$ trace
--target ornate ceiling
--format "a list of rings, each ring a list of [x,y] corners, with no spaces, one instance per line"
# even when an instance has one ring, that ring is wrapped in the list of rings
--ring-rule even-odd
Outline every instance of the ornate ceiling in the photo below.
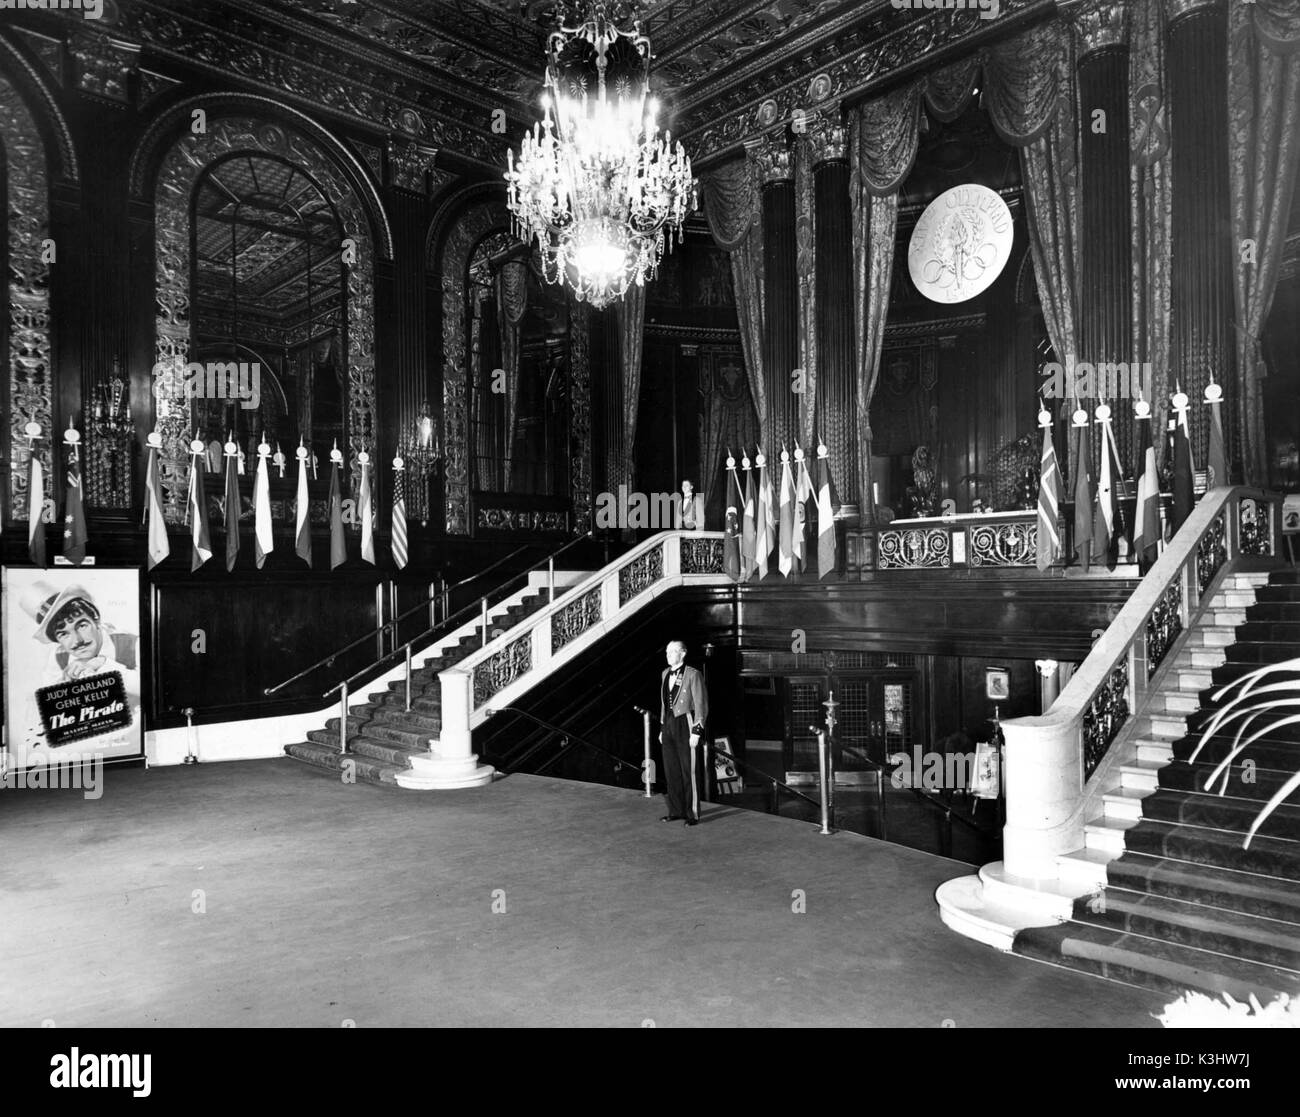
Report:
[[[535,119],[548,31],[553,27],[555,0],[116,0],[105,29],[152,54],[169,56],[240,81],[276,88],[289,97],[493,167],[504,161],[505,146]],[[1001,0],[997,19],[982,19],[978,11],[894,7],[890,0],[640,0],[641,20],[655,53],[652,81],[665,103],[671,128],[700,164],[736,151],[747,137],[790,117],[797,108],[854,99],[920,68],[969,51],[987,39],[1002,37],[1055,11],[1055,0]],[[93,35],[76,19],[71,37]]]

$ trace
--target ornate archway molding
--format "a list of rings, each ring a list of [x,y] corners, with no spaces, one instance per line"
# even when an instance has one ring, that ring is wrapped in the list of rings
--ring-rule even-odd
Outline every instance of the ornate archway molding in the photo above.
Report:
[[[197,98],[175,106],[168,114],[173,131],[180,120],[190,120],[194,107],[205,107],[206,131],[196,134],[188,130],[174,140],[161,159],[154,188],[156,267],[156,426],[163,438],[160,472],[166,518],[177,523],[184,517],[188,474],[189,409],[182,373],[190,353],[191,199],[200,175],[216,160],[242,153],[278,156],[303,168],[315,181],[338,214],[346,244],[339,245],[348,266],[347,349],[347,452],[354,469],[358,452],[375,450],[374,266],[377,247],[391,255],[391,237],[376,195],[372,200],[374,223],[381,235],[377,245],[355,176],[347,173],[340,157],[351,158],[337,140],[321,142],[322,128],[265,98],[239,98],[274,106],[277,117],[287,113],[294,121],[242,114],[234,105],[235,115],[222,115],[231,106],[215,98]],[[150,153],[168,129],[159,122],[142,141],[131,162],[132,192],[144,189],[141,177],[152,161]],[[300,120],[311,126],[299,130]]]

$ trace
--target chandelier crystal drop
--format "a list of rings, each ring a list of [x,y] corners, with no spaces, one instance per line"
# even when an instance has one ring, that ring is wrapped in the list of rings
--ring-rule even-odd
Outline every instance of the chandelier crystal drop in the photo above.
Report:
[[[657,127],[657,105],[649,97],[650,43],[635,20],[629,29],[617,28],[605,0],[586,3],[579,23],[562,26],[549,37],[542,119],[524,139],[517,161],[510,152],[507,201],[520,239],[536,238],[547,282],[569,284],[577,298],[600,309],[623,297],[631,284],[641,285],[656,273],[665,248],[680,240],[685,219],[695,206],[695,184],[686,150]]]

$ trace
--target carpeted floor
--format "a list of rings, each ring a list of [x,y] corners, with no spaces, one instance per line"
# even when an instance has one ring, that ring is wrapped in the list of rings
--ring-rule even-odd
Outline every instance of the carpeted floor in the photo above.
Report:
[[[610,788],[517,775],[476,791],[417,793],[339,781],[289,760],[109,773],[102,799],[87,802],[77,791],[12,791],[0,795],[0,1024],[12,1026],[307,1026],[492,1025],[691,1026],[847,1025],[896,1027],[1151,1026],[1166,998],[996,952],[951,932],[939,922],[933,890],[969,866],[848,833],[825,838],[805,823],[709,804],[700,827],[659,823],[664,801]]]

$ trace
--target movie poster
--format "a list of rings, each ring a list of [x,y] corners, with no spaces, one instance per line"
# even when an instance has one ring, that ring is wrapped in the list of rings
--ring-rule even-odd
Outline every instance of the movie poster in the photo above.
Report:
[[[42,764],[55,765],[90,755],[110,759],[142,755],[141,680],[139,629],[139,575],[136,569],[55,568],[47,569],[6,568],[3,573],[3,631],[5,714],[10,768],[22,769]]]

